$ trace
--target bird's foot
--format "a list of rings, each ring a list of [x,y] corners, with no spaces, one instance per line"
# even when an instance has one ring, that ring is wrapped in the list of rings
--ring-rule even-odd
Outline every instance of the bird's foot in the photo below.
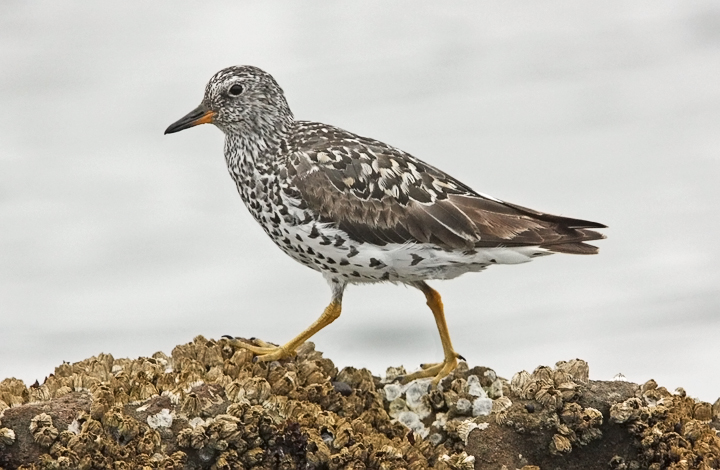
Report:
[[[233,346],[246,349],[252,352],[255,356],[252,362],[269,362],[287,358],[294,355],[295,351],[289,349],[284,346],[276,346],[258,339],[254,338],[252,340],[255,344],[250,343],[236,339],[231,340],[230,343]]]
[[[421,364],[421,370],[402,377],[401,381],[404,385],[416,379],[433,377],[431,384],[431,388],[435,388],[439,382],[456,368],[458,364],[458,359],[465,359],[457,353],[453,353],[453,355],[445,358],[445,359],[442,363]]]

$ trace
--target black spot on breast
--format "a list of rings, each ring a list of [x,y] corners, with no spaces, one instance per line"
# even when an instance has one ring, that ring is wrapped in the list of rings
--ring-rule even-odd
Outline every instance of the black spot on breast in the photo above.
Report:
[[[301,236],[298,234],[295,235],[296,240],[300,241],[301,242],[303,241]]]
[[[492,263],[496,263],[498,262],[494,259],[490,259],[489,262]]]
[[[315,251],[310,247],[308,247],[306,251],[307,251],[307,253],[311,255],[315,255]]]
[[[374,268],[380,269],[386,266],[386,264],[381,261],[376,259],[377,258],[370,258],[370,262],[369,266],[372,267],[376,267]]]
[[[357,277],[361,277],[361,276],[357,271],[353,271],[351,274],[352,276]]]
[[[345,266],[349,265],[349,263],[346,259],[342,259],[339,263],[340,266]]]
[[[412,259],[411,266],[415,266],[419,263],[424,260],[424,258],[418,255],[413,253],[414,254],[411,254]]]
[[[344,244],[346,240],[343,238],[337,235],[335,237],[335,241],[334,246],[338,247]]]
[[[314,239],[320,236],[320,234],[316,226],[314,225],[313,225],[310,233],[308,236],[310,237],[308,238]]]
[[[322,240],[320,243],[320,245],[322,245],[326,246],[331,244],[331,240],[327,237],[326,236],[322,236]]]
[[[336,263],[333,259],[328,257],[326,261],[327,261],[328,264],[334,264]]]
[[[348,255],[347,254],[348,258],[349,258],[353,257],[359,254],[359,252],[355,246],[351,246]]]
[[[390,274],[389,272],[385,272],[380,278],[382,280],[389,280],[390,278]]]

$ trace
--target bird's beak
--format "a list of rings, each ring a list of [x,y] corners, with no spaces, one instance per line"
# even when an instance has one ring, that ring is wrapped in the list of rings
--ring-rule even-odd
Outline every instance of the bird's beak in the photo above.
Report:
[[[172,124],[165,130],[164,134],[168,134],[177,132],[200,124],[212,123],[216,113],[208,108],[205,104],[202,104],[177,121]]]

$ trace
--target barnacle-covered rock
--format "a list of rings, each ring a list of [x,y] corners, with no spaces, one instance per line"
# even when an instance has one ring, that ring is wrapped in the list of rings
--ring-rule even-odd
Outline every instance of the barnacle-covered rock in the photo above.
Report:
[[[682,392],[670,393],[652,381],[633,390],[633,384],[606,382],[623,390],[621,394],[606,393],[600,401],[596,382],[589,382],[587,364],[579,360],[557,363],[554,368],[538,367],[532,374],[520,372],[509,382],[487,367],[470,367],[464,362],[434,389],[426,379],[403,384],[396,379],[406,374],[402,367],[389,369],[383,382],[365,369],[346,367],[340,371],[310,343],[301,344],[296,356],[278,361],[253,363],[253,354],[228,339],[213,341],[200,336],[167,355],[161,353],[133,360],[101,355],[74,364],[64,363],[45,382],[26,387],[14,378],[0,382],[0,449],[0,467],[14,468],[211,469],[250,468],[406,469],[410,470],[492,468],[567,468],[556,461],[573,449],[572,459],[599,452],[608,445],[585,445],[608,435],[618,443],[617,428],[637,437],[642,456],[620,451],[595,460],[616,468],[649,468],[666,461],[670,468],[706,468],[711,468],[718,453],[715,435],[710,431],[717,413],[711,404],[695,401]],[[3,462],[4,455],[23,456],[32,460]],[[32,433],[28,428],[33,417],[37,417]],[[44,444],[35,444],[35,433]],[[609,435],[600,432],[614,426]]]
[[[611,406],[610,418],[613,422],[625,425],[635,437],[641,449],[639,463],[647,468],[720,468],[720,438],[715,430],[708,423],[712,420],[711,413],[712,408],[708,403],[695,401],[682,390],[672,394],[652,380],[650,380],[638,388],[637,396]]]

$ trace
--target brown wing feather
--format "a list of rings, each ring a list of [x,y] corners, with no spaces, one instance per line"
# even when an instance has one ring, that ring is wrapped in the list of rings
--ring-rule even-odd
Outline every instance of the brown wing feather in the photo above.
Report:
[[[604,238],[602,234],[586,229],[605,227],[598,223],[552,215],[484,197],[443,172],[399,150],[377,141],[360,137],[339,129],[312,123],[304,123],[306,133],[324,133],[324,138],[307,139],[297,143],[297,153],[288,162],[289,174],[308,208],[318,214],[324,222],[334,223],[357,241],[383,245],[388,243],[431,242],[450,249],[470,249],[474,247],[511,246],[539,246],[558,252],[581,254],[596,253],[598,248],[582,242]],[[315,142],[323,145],[315,150]]]

